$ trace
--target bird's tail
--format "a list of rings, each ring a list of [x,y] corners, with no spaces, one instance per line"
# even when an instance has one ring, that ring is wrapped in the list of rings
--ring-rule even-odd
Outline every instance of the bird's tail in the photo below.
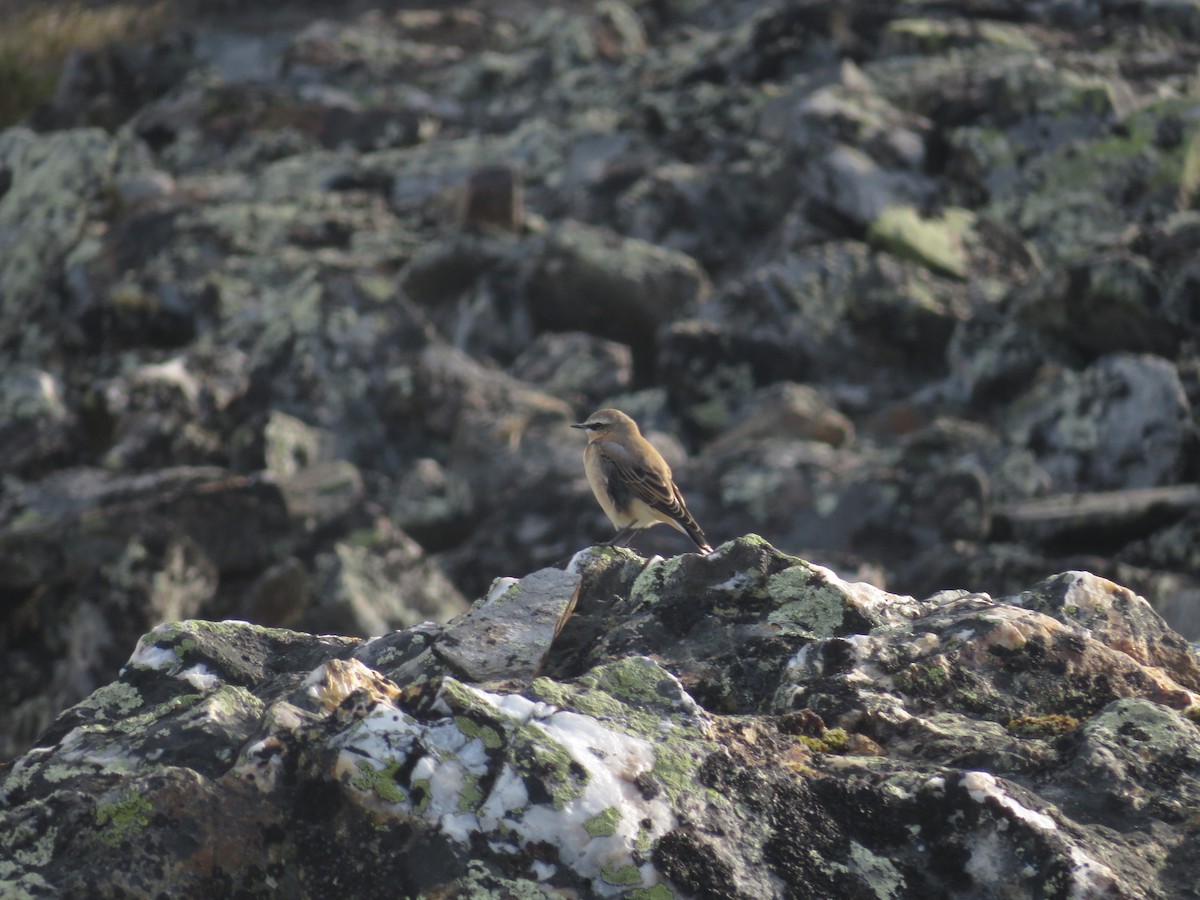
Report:
[[[704,533],[695,519],[684,506],[682,516],[672,523],[679,530],[686,535],[695,543],[701,554],[705,555],[712,552],[713,548],[708,542]]]

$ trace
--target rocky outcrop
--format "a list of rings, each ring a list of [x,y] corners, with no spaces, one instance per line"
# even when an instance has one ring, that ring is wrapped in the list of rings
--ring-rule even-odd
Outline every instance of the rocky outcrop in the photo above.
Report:
[[[1194,812],[1200,797],[1200,668],[1193,650],[1134,592],[1086,572],[1065,572],[1010,597],[952,591],[919,600],[852,583],[749,535],[701,556],[645,559],[626,549],[594,548],[520,579],[502,579],[466,613],[443,626],[425,624],[367,640],[312,635],[236,622],[181,621],[142,636],[118,678],[62,714],[28,752],[0,772],[0,878],[23,896],[382,896],[776,897],[1179,897],[1200,878]]]
[[[110,681],[135,637],[168,620],[244,618],[261,625],[366,638],[456,616],[500,574],[539,571],[612,534],[582,475],[580,436],[565,426],[606,405],[631,412],[669,460],[691,508],[714,542],[747,532],[882,590],[926,596],[948,589],[1011,595],[1060,571],[1082,568],[1137,590],[1191,640],[1200,637],[1200,577],[1196,557],[1200,382],[1200,119],[1194,3],[749,1],[474,5],[421,10],[385,1],[372,10],[265,3],[250,26],[230,4],[181,7],[157,39],[73,53],[51,102],[0,134],[0,699],[0,759],[20,754],[59,712]],[[637,615],[595,638],[614,657],[643,639]],[[636,538],[640,552],[669,555],[689,549],[681,536],[659,528]],[[746,689],[685,684],[717,709]]]

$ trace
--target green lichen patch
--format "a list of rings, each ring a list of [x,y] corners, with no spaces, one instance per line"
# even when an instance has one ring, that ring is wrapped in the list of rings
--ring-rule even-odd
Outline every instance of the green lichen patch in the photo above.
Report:
[[[631,863],[620,867],[605,865],[601,867],[600,876],[607,883],[618,886],[641,885],[642,877],[639,868]]]
[[[942,693],[946,689],[949,673],[945,667],[937,663],[913,662],[893,676],[895,687],[902,692],[923,696],[930,696]]]
[[[1183,208],[1193,207],[1200,198],[1200,127],[1192,132],[1182,159],[1179,181],[1179,205]]]
[[[580,685],[602,691],[631,706],[643,708],[672,708],[678,705],[683,692],[674,678],[656,663],[645,657],[630,657],[606,664],[593,669],[580,679]]]
[[[456,716],[454,721],[461,731],[469,737],[479,739],[487,749],[492,750],[498,749],[503,746],[503,736],[501,730],[494,726],[476,721],[466,716]]]
[[[672,559],[652,562],[637,576],[630,591],[629,598],[633,610],[639,610],[655,604],[660,600],[664,587],[671,582],[677,579],[682,566],[684,557],[680,556]]]
[[[413,809],[415,813],[420,814],[424,813],[430,806],[432,799],[432,786],[430,780],[426,779],[416,779],[411,786],[411,798],[413,801]]]
[[[666,794],[673,800],[677,800],[683,795],[695,790],[695,773],[699,766],[702,756],[697,748],[688,746],[685,742],[680,741],[655,747],[655,762],[651,772],[662,786]]]
[[[132,685],[123,681],[114,681],[99,688],[78,704],[76,708],[92,710],[98,715],[113,718],[120,718],[128,715],[145,703],[142,694]]]
[[[351,785],[364,793],[373,793],[388,803],[400,803],[408,801],[409,796],[396,780],[396,774],[400,765],[399,761],[390,761],[382,768],[377,768],[371,761],[364,759],[357,762],[357,775],[351,778]],[[428,804],[428,796],[424,801]]]
[[[770,576],[767,583],[767,589],[775,608],[768,614],[767,621],[785,633],[793,633],[811,637],[830,637],[837,633],[843,625],[846,607],[849,599],[845,592],[836,585],[829,582],[826,576],[808,563],[801,563]]]
[[[529,781],[542,784],[549,793],[554,807],[561,810],[571,801],[579,797],[590,779],[587,770],[573,758],[567,749],[539,729],[526,723],[516,727],[510,737],[511,759],[515,770]]]
[[[673,892],[667,885],[661,883],[649,888],[636,888],[627,895],[631,900],[674,900],[675,896]]]
[[[126,840],[132,838],[150,823],[153,812],[153,805],[148,798],[134,790],[130,789],[121,792],[111,799],[102,800],[95,808],[95,819],[99,832],[99,839],[110,846],[119,846]]]
[[[486,797],[479,785],[479,778],[471,773],[464,773],[463,780],[463,786],[459,793],[458,812],[470,812],[478,809]]]
[[[877,900],[893,900],[902,896],[906,883],[904,876],[887,857],[878,855],[856,841],[850,841],[850,869],[871,886]]]
[[[849,741],[849,734],[843,728],[832,728],[824,731],[819,737],[805,736],[800,736],[800,740],[813,752],[832,753],[842,753],[846,751]]]
[[[616,831],[616,827],[621,818],[621,811],[616,807],[609,807],[584,822],[583,827],[592,838],[613,835]]]
[[[969,259],[964,245],[974,225],[974,215],[965,209],[948,209],[940,218],[932,219],[922,217],[915,208],[907,205],[891,205],[881,211],[872,223],[868,232],[868,241],[900,258],[911,260],[939,274],[965,280],[968,273]]]

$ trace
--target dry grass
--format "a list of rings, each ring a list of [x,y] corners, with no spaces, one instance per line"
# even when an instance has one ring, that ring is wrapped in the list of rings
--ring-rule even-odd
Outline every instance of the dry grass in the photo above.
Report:
[[[112,42],[145,40],[162,31],[174,13],[174,0],[154,0],[147,2],[80,3],[75,0],[53,0],[32,5],[18,0],[0,0],[0,128],[15,124],[55,92],[64,61],[72,49],[95,49]]]

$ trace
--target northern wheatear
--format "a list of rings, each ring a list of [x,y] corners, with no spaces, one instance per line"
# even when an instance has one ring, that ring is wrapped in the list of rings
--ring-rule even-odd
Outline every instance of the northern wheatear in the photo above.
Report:
[[[668,524],[691,539],[703,555],[712,551],[701,528],[688,510],[682,495],[673,480],[670,467],[656,449],[642,436],[636,423],[627,415],[617,409],[600,409],[583,422],[570,426],[588,431],[588,443],[584,452],[585,471],[593,493],[618,533],[609,543],[616,546],[625,546],[637,531],[662,523]]]

